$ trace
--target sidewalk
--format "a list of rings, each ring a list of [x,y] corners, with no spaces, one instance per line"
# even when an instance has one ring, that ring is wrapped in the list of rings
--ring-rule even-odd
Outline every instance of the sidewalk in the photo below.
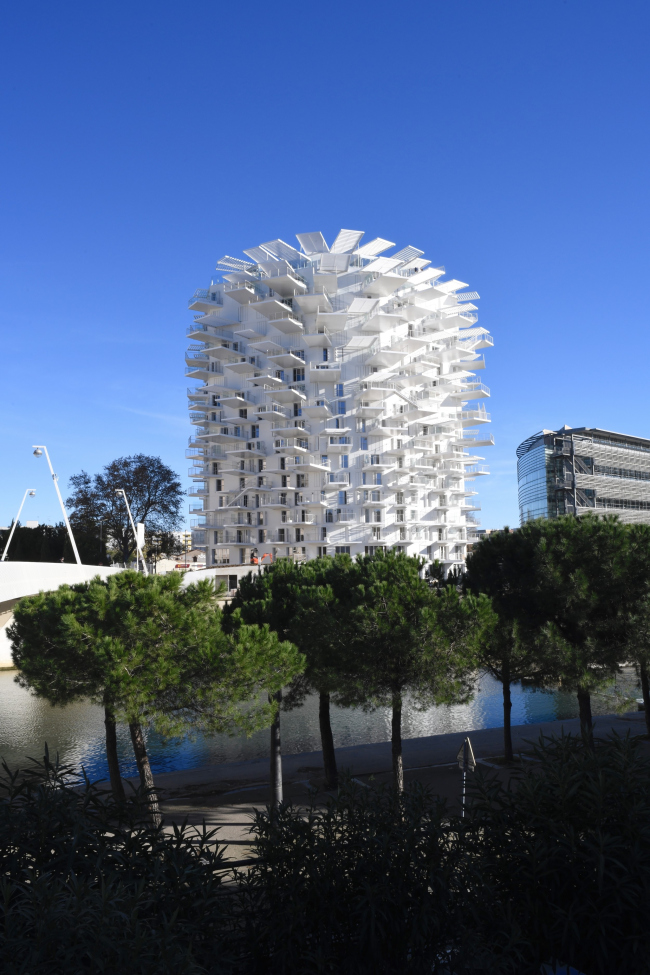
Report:
[[[256,810],[264,808],[269,800],[269,759],[256,760],[209,766],[157,775],[154,779],[162,801],[166,824],[186,822],[199,827],[204,821],[209,828],[218,828],[218,840],[228,845],[227,855],[233,862],[249,856],[250,840],[249,828]],[[455,760],[467,732],[457,733],[403,740],[403,756],[406,782],[419,781],[447,800],[452,808],[458,808],[463,777]],[[391,781],[391,745],[389,741],[341,748],[336,750],[339,771],[359,780],[359,787]],[[311,789],[324,793],[322,754],[319,751],[283,756],[284,798],[299,805],[306,803]],[[515,752],[529,749],[528,742],[535,742],[540,735],[579,734],[579,719],[513,726],[512,735]],[[613,732],[621,736],[646,734],[643,712],[632,712],[624,715],[598,716],[594,722],[595,735],[603,737]],[[476,759],[488,760],[503,755],[503,728],[495,728],[469,732]],[[510,774],[510,770],[497,767],[493,773],[506,780]]]

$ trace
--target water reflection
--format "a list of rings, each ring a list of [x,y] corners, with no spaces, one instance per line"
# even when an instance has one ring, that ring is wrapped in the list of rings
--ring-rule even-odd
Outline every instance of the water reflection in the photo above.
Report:
[[[84,702],[57,709],[33,696],[14,683],[15,672],[0,672],[0,755],[12,766],[23,763],[26,756],[41,757],[45,740],[52,753],[58,752],[65,762],[83,765],[92,779],[107,777],[104,749],[103,709]],[[193,739],[165,740],[151,731],[148,735],[148,747],[154,772],[162,772],[228,761],[242,761],[266,756],[268,752],[268,731],[262,731],[249,738],[230,738],[224,735],[201,735]],[[479,679],[474,700],[464,705],[435,707],[423,713],[407,703],[403,715],[403,737],[407,738],[502,726],[502,686],[486,674]],[[564,691],[544,692],[514,684],[512,691],[512,724],[523,724],[576,717],[578,713],[576,696]],[[359,710],[332,708],[332,721],[335,744],[341,746],[390,740],[390,712],[385,708],[369,714]],[[287,754],[319,750],[318,699],[311,697],[301,708],[282,716],[283,752]],[[127,726],[118,727],[118,747],[123,775],[137,775]],[[610,713],[614,708],[611,696],[601,696],[593,700],[594,714]],[[634,676],[629,672],[620,683],[630,696],[636,696]]]

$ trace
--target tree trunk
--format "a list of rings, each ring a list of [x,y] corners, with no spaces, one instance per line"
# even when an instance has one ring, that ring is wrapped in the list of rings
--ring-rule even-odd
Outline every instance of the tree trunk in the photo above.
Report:
[[[580,688],[577,692],[581,730],[581,732],[586,738],[590,746],[593,747],[593,726],[590,693]]]
[[[338,773],[330,717],[330,694],[322,692],[319,695],[319,721],[325,777],[325,786],[329,789],[334,789],[338,787]]]
[[[110,782],[113,795],[116,801],[125,801],[125,793],[124,788],[120,774],[119,762],[117,750],[116,721],[110,708],[105,706],[105,727],[107,760],[109,771]]]
[[[647,733],[650,737],[650,683],[646,663],[642,662],[640,665],[640,677],[642,692],[644,706],[645,718]]]
[[[155,825],[160,825],[161,817],[157,794],[155,790],[153,777],[147,753],[141,726],[138,721],[133,721],[129,725],[133,747],[142,787],[146,792],[150,816]]]
[[[279,805],[283,800],[282,766],[280,720],[280,707],[282,699],[282,691],[280,690],[273,695],[269,695],[269,701],[277,701],[278,709],[270,730],[270,760],[271,812],[275,813]]]
[[[504,753],[505,761],[509,763],[513,762],[513,750],[511,728],[511,711],[512,707],[510,673],[509,664],[504,663],[502,674],[503,702],[504,724]]]
[[[402,698],[400,693],[394,693],[392,699],[391,744],[392,742],[392,762],[394,785],[395,789],[401,793],[404,789],[404,783],[402,749],[401,725],[402,713]]]

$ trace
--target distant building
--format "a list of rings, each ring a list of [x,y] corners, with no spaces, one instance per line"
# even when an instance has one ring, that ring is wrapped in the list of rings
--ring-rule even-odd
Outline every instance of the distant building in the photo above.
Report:
[[[462,564],[477,521],[476,480],[488,472],[476,450],[494,442],[481,428],[491,419],[481,402],[490,392],[475,374],[486,366],[481,352],[494,344],[487,330],[477,325],[477,294],[423,258],[423,252],[410,245],[387,257],[394,244],[380,237],[361,246],[361,231],[342,230],[329,247],[320,232],[297,234],[301,251],[279,239],[245,250],[246,260],[224,256],[209,289],[197,291],[188,304],[196,319],[190,327],[186,374],[201,383],[188,391],[194,435],[190,438],[187,456],[193,463],[193,545],[206,551],[208,564],[248,564],[256,558],[290,557],[299,560],[337,553],[370,554],[388,548],[442,562],[446,571]]]
[[[539,517],[552,518],[565,514],[583,514],[588,511],[615,513],[626,523],[650,523],[650,440],[593,428],[573,428],[566,426],[557,431],[543,430],[528,438],[517,448],[520,524]]]

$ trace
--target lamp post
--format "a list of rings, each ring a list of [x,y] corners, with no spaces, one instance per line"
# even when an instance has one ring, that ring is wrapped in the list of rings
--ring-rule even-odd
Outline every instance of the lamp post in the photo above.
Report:
[[[142,561],[144,575],[148,577],[148,572],[144,556],[138,543],[138,538],[127,497],[124,489],[115,489],[116,495],[122,495],[125,503],[136,543],[136,550]]]
[[[46,457],[50,471],[59,501],[77,564],[82,565],[81,561],[63,501],[58,484],[58,475],[54,472],[46,446],[42,445],[33,445],[33,450],[34,456],[39,457],[44,453]]]
[[[15,529],[20,517],[24,503],[28,495],[31,497],[35,496],[35,489],[26,489],[15,519],[11,529],[9,537],[4,549],[0,562],[4,561],[8,551]]]

